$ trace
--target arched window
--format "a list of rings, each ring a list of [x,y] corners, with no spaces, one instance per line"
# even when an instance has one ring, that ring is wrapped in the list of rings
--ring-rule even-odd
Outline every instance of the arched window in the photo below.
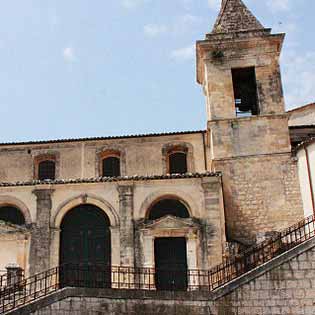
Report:
[[[186,152],[172,152],[168,154],[169,166],[169,173],[172,174],[182,174],[187,173],[187,156]]]
[[[24,225],[25,223],[25,219],[23,214],[18,208],[11,206],[3,206],[1,207],[0,208],[0,221],[3,221],[17,225]]]
[[[48,179],[53,180],[55,179],[55,161],[50,160],[46,160],[38,163],[38,179],[40,180],[44,180]]]
[[[102,176],[107,177],[116,177],[120,176],[120,158],[116,156],[111,156],[104,158],[102,161]]]
[[[190,217],[189,212],[184,204],[178,200],[174,199],[163,199],[154,204],[149,211],[148,215],[148,219],[151,220],[155,220],[165,216],[169,215],[181,218],[188,218]]]

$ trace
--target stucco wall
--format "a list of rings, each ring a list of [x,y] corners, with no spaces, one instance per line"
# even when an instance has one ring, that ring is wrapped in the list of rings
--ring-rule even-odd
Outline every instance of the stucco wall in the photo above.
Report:
[[[294,110],[292,110],[288,112],[290,116],[289,122],[289,126],[293,126],[310,125],[315,125],[315,103],[313,104],[307,105],[301,108],[298,108]]]
[[[18,265],[28,273],[29,251],[30,239],[30,235],[26,229],[22,231],[17,231],[10,226],[6,228],[6,224],[0,221],[0,270],[6,270],[8,263]]]
[[[163,146],[167,146],[182,144],[189,146],[189,151],[188,172],[201,172],[205,171],[203,136],[202,132],[198,133],[145,137],[125,138],[117,139],[75,141],[71,142],[44,143],[38,144],[4,145],[0,145],[0,182],[9,182],[30,180],[34,178],[34,157],[44,154],[50,154],[57,155],[57,178],[65,179],[74,178],[88,178],[100,176],[98,154],[104,150],[116,150],[120,151],[124,157],[122,160],[122,176],[139,175],[153,175],[165,173],[165,159],[163,159]]]
[[[301,190],[303,205],[304,210],[304,214],[306,217],[313,214],[312,193],[314,197],[315,195],[315,163],[315,143],[310,144],[300,148],[297,153],[299,179]],[[309,169],[307,164],[307,163],[309,163]],[[307,161],[307,154],[308,158],[309,161]]]
[[[26,228],[30,235],[31,249],[30,258],[24,265],[26,270],[31,269],[31,273],[39,272],[59,265],[60,226],[64,215],[70,210],[77,206],[84,204],[92,204],[104,211],[110,220],[111,238],[111,265],[120,265],[154,267],[154,260],[152,246],[155,237],[168,237],[174,235],[187,238],[188,268],[193,269],[206,269],[221,262],[225,247],[225,222],[221,181],[220,176],[216,176],[169,179],[122,181],[86,183],[34,185],[7,187],[0,187],[0,201],[4,204],[8,201],[17,200],[25,206],[24,212],[28,213],[32,224]],[[193,220],[189,222],[179,218],[169,221],[161,220],[154,225],[145,225],[143,222],[151,205],[161,198],[176,198],[185,204]],[[2,257],[1,261],[3,265],[13,262],[12,257],[16,251],[16,245],[11,248],[7,248],[9,254]],[[134,238],[134,230],[140,233]],[[24,255],[28,257],[26,250]],[[133,262],[136,256],[137,261]]]

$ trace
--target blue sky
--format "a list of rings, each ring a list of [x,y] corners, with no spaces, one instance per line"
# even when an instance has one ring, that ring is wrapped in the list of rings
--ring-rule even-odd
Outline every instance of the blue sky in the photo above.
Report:
[[[131,134],[155,132],[204,129],[206,125],[205,102],[202,90],[195,80],[195,41],[204,38],[204,34],[210,31],[218,12],[220,0],[22,0],[3,0],[0,5],[0,86],[1,142],[30,140]],[[248,6],[266,27],[273,27],[274,32],[287,32],[281,63],[287,109],[315,101],[315,48],[313,18],[315,10],[315,0],[244,0]]]

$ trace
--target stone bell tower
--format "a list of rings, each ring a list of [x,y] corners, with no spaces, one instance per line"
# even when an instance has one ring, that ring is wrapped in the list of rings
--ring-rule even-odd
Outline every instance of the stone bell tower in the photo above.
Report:
[[[222,0],[221,10],[211,33],[207,34],[205,40],[197,41],[197,81],[202,85],[206,99],[208,122],[208,141],[210,161],[213,170],[223,172],[223,179],[228,239],[246,244],[254,241],[266,232],[276,231],[297,222],[303,215],[295,161],[291,160],[291,149],[288,128],[288,118],[285,112],[279,61],[284,34],[272,34],[270,29],[264,27],[249,10],[241,0]]]

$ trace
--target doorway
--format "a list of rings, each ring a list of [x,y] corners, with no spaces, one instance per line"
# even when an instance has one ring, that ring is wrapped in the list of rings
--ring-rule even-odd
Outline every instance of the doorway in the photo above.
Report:
[[[109,219],[105,213],[96,206],[87,204],[76,207],[69,211],[64,217],[61,225],[60,248],[60,265],[61,267],[60,280],[63,286],[90,287],[110,287],[111,283],[111,249],[110,224]]]
[[[188,285],[187,272],[187,258],[186,239],[181,237],[176,238],[156,238],[154,242],[155,268],[155,282],[157,290],[187,290]]]

